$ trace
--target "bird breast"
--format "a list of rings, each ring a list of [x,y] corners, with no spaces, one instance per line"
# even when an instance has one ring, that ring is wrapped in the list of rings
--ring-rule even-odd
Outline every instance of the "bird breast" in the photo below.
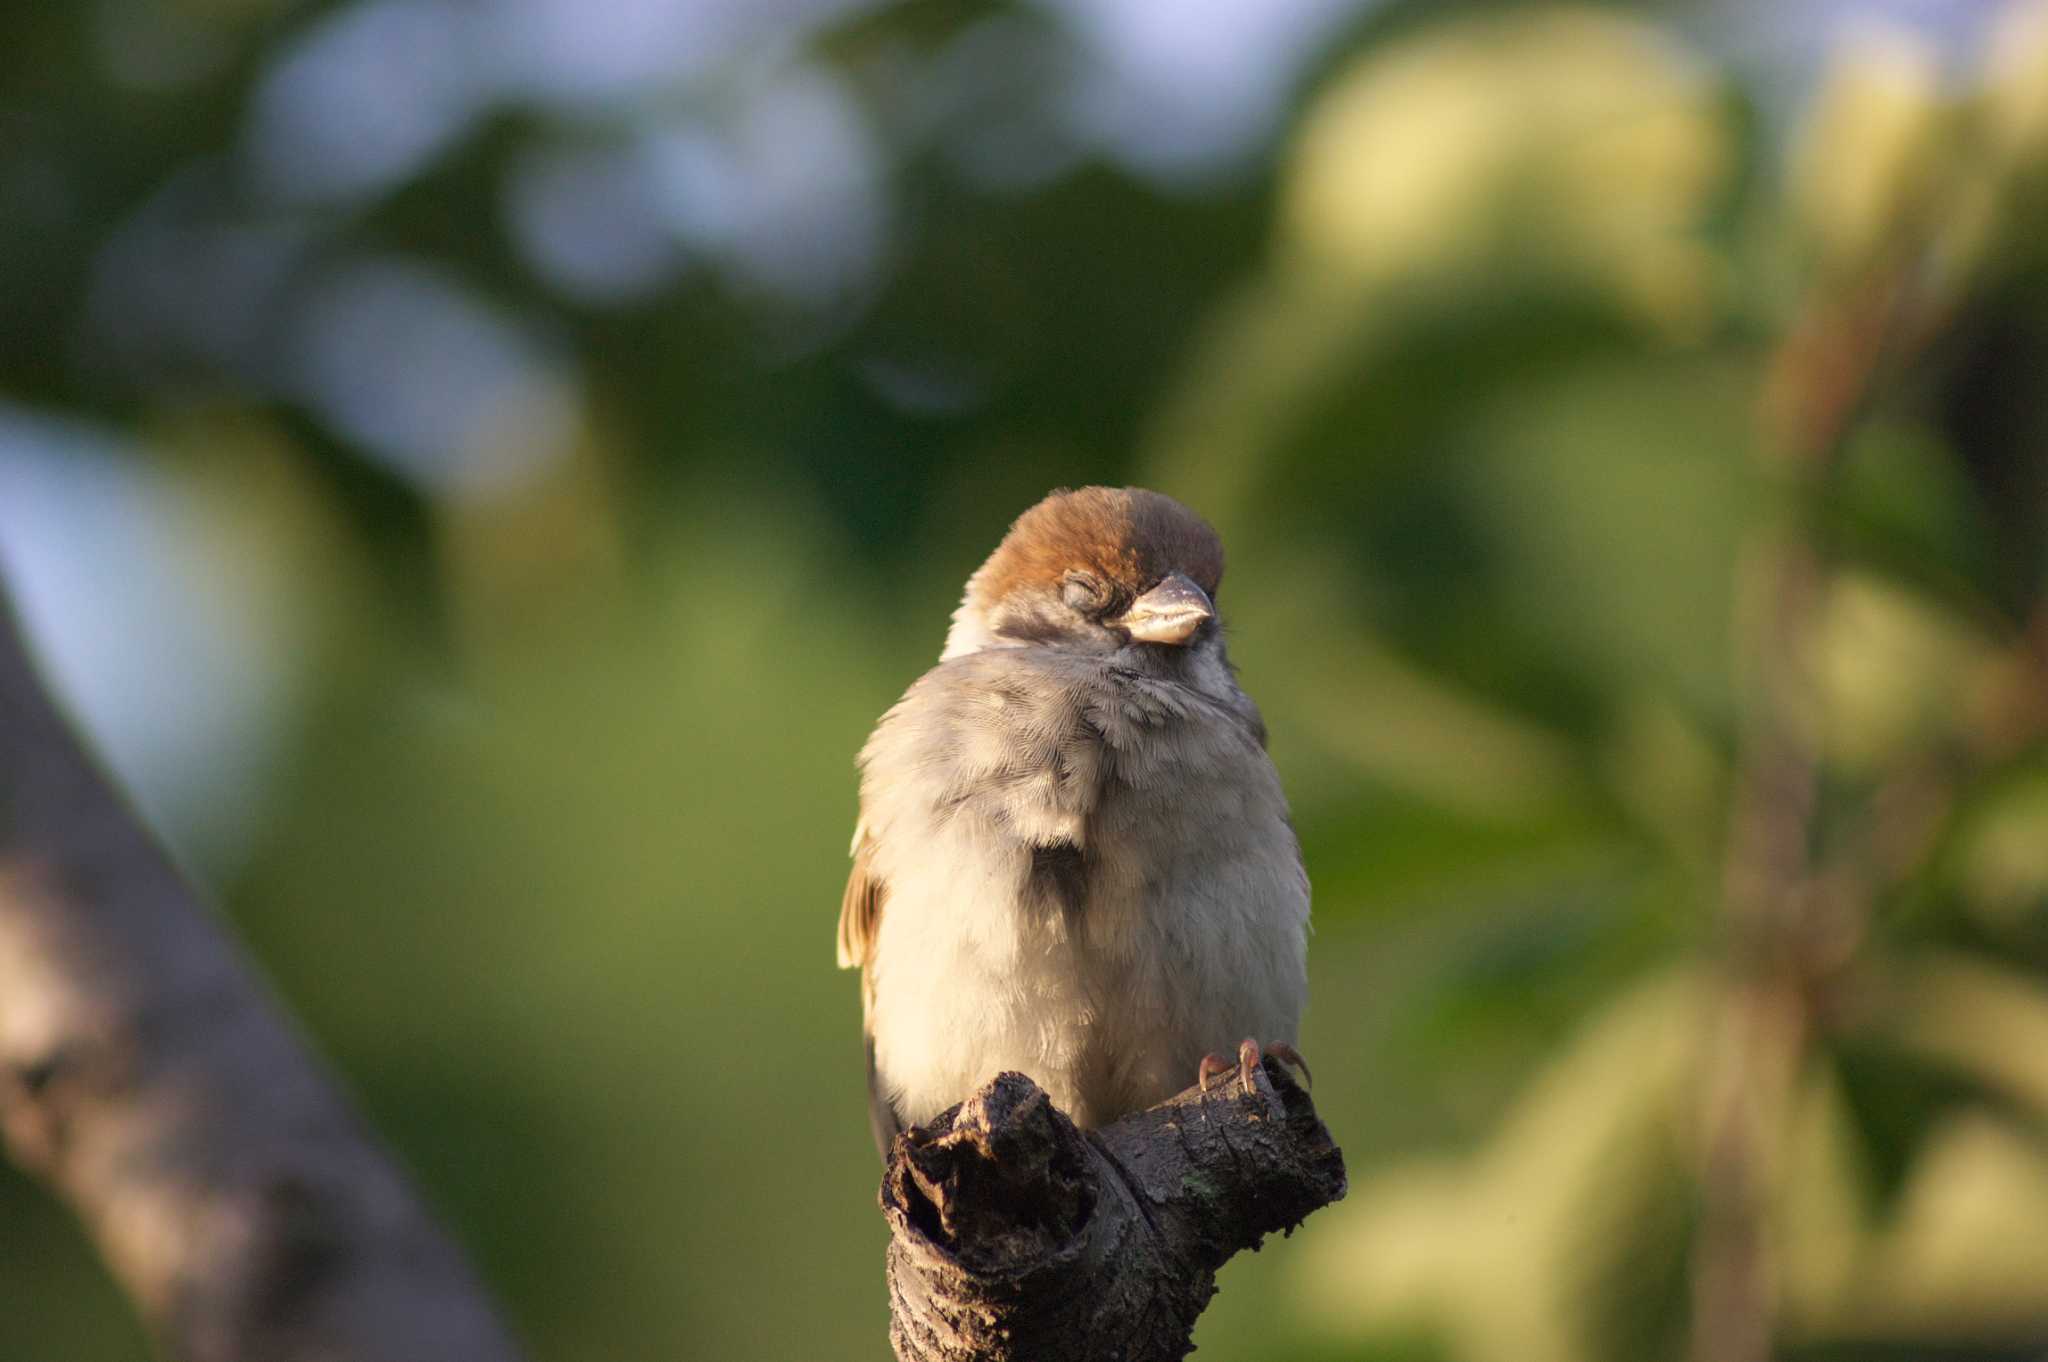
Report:
[[[1261,744],[1255,710],[1107,663],[1030,648],[979,653],[945,662],[921,679],[883,720],[863,754],[863,818],[888,895],[870,967],[877,1071],[899,1113],[923,1122],[1005,1067],[1027,1071],[1084,1125],[1160,1099],[1187,1084],[1203,1052],[1228,1049],[1244,1036],[1292,1040],[1301,1005],[1307,889],[1277,778]]]

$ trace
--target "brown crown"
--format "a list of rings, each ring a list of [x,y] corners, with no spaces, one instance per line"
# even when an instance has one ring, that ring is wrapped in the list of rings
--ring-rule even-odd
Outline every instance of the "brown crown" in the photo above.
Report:
[[[1075,490],[1058,489],[1021,515],[969,586],[982,605],[990,605],[1020,590],[1057,588],[1069,571],[1090,571],[1131,597],[1147,589],[1171,571],[1184,573],[1214,598],[1223,572],[1223,551],[1215,531],[1202,518],[1170,497],[1141,488],[1086,487]]]

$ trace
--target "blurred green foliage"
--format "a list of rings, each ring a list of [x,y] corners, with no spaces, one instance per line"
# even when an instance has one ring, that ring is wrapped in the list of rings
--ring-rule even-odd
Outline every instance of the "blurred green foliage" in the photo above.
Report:
[[[0,498],[0,545],[49,641],[105,635],[67,682],[113,759],[482,1266],[539,1357],[881,1357],[885,1308],[851,980],[830,970],[832,921],[866,727],[934,656],[960,583],[1017,512],[1054,484],[1142,481],[1193,503],[1224,531],[1234,654],[1268,717],[1317,892],[1307,1049],[1355,1190],[1291,1241],[1231,1267],[1198,1336],[1207,1356],[1424,1362],[1743,1361],[1745,1324],[1810,1362],[2023,1357],[2048,1344],[2048,416],[2048,9],[1960,5],[1918,29],[1843,25],[1814,70],[1765,70],[1724,39],[1780,20],[1730,5],[1331,4],[1271,126],[1193,162],[1079,132],[1115,3],[730,6],[452,7],[420,0],[105,0],[11,13],[0,49]],[[59,1208],[0,1172],[0,1359],[142,1357],[140,1333]],[[724,17],[648,78],[578,87],[576,53],[632,65],[634,14]]]

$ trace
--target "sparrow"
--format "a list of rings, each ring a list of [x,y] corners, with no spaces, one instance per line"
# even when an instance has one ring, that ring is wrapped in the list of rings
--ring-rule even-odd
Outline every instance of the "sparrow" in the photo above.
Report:
[[[1082,1128],[1102,1125],[1233,1071],[1248,1086],[1263,1049],[1307,1070],[1293,1046],[1305,1001],[1310,889],[1259,710],[1238,685],[1215,604],[1224,556],[1215,530],[1177,500],[1142,488],[1058,489],[1023,514],[968,582],[939,659],[881,719],[860,754],[860,809],[836,939],[839,966],[860,968],[871,1126],[884,1160],[901,1129],[926,1123],[1004,1070],[1025,1072]]]

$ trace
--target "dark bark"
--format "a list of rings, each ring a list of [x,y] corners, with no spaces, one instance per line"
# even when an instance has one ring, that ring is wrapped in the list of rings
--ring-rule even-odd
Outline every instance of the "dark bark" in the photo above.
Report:
[[[1228,1258],[1345,1195],[1343,1159],[1302,1088],[1270,1058],[1257,1070],[1251,1091],[1234,1079],[1205,1093],[1196,1088],[1098,1131],[1081,1131],[1023,1074],[1003,1074],[929,1126],[905,1132],[892,1149],[880,1197],[893,1236],[887,1254],[893,1345],[901,1362],[1158,1362],[1187,1356],[1196,1319],[1215,1291],[1214,1274]]]
[[[438,1229],[208,913],[74,738],[39,684],[2,591],[0,595],[0,1136],[14,1161],[46,1182],[74,1208],[166,1355],[184,1362],[507,1362],[519,1354],[454,1245]]]

